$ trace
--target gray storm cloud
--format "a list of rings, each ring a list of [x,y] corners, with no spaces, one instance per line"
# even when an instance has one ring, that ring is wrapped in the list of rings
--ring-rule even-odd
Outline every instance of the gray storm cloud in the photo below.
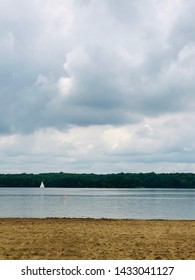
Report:
[[[1,96],[1,133],[19,131],[24,132],[33,131],[42,127],[59,127],[71,124],[81,125],[96,124],[118,124],[138,122],[145,116],[154,116],[193,108],[194,98],[193,94],[194,84],[193,76],[195,51],[192,31],[194,26],[193,15],[193,0],[187,4],[183,1],[161,1],[157,2],[149,1],[143,5],[143,1],[122,1],[118,2],[108,1],[69,1],[65,5],[60,1],[50,1],[46,4],[40,1],[32,2],[20,1],[19,5],[10,0],[6,4],[1,1],[1,13],[2,17],[1,40],[0,92]],[[40,81],[41,76],[46,78]]]
[[[195,70],[194,1],[174,0],[175,1],[131,0],[114,1],[106,0],[72,0],[62,1],[58,0],[40,1],[10,0],[6,1],[0,0],[0,131],[3,157],[7,155],[8,148],[5,139],[10,143],[13,154],[24,153],[15,143],[31,135],[32,147],[40,145],[40,153],[41,147],[54,145],[54,140],[46,144],[38,136],[44,131],[59,143],[59,151],[54,150],[53,154],[60,153],[72,163],[81,161],[83,163],[99,161],[99,168],[103,170],[107,163],[114,161],[117,166],[114,170],[127,169],[130,162],[170,162],[183,161],[192,163],[193,147],[194,131],[192,124],[195,101],[194,91],[195,87],[194,74]],[[95,151],[103,155],[96,158]],[[74,150],[78,152],[81,158],[76,157]],[[82,158],[83,153],[87,156],[84,162]],[[66,140],[56,132],[63,133]],[[62,153],[67,148],[71,153]],[[88,158],[87,153],[91,154],[92,158]],[[90,131],[97,137],[92,137]],[[100,139],[97,144],[95,139]],[[31,152],[36,153],[37,149]]]

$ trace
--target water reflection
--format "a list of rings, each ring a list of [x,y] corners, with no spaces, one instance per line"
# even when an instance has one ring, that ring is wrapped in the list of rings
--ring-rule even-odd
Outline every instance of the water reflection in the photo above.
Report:
[[[149,219],[195,219],[195,190],[191,189],[106,189],[66,189],[60,188],[50,189],[16,188],[0,188],[0,217],[37,217],[41,218],[48,217],[87,217],[96,218]]]

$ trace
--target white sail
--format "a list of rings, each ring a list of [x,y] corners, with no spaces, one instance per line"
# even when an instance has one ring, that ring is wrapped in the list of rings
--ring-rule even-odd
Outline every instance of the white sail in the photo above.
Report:
[[[45,183],[41,182],[40,188],[45,188],[44,184]]]

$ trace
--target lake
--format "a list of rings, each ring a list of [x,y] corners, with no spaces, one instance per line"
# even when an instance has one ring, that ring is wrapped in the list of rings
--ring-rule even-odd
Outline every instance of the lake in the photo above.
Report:
[[[126,219],[162,219],[195,220],[195,189],[116,189],[65,188],[48,188],[43,189],[35,188],[0,188],[0,217],[34,217],[38,218],[53,217],[78,217],[103,218]]]

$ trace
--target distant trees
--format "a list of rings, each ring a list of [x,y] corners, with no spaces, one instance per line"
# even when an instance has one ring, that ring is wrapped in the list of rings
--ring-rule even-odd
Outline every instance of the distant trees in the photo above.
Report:
[[[0,174],[0,187],[39,187],[42,180],[44,182],[46,187],[50,188],[51,187],[70,188],[68,187],[77,188],[86,188],[84,187],[92,188],[96,187],[97,188],[195,188],[195,174],[191,173],[168,173],[157,174],[153,172],[151,173],[129,173],[107,174],[106,175],[100,174],[83,174],[65,173],[62,172],[58,173],[53,173],[31,174]]]

